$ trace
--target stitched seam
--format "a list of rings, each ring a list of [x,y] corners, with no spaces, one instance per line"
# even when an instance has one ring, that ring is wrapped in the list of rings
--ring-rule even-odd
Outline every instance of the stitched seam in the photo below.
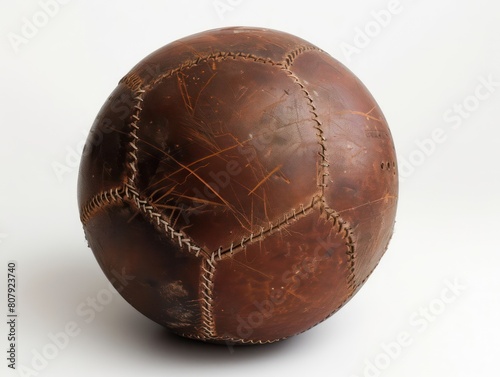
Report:
[[[343,219],[338,212],[333,209],[328,207],[324,207],[324,209],[327,219],[331,221],[333,226],[336,228],[337,234],[341,235],[342,239],[345,241],[346,249],[347,260],[347,264],[349,271],[346,281],[351,293],[355,291],[355,275],[356,259],[355,246],[354,235],[351,227],[348,222]]]
[[[227,337],[220,337],[219,339],[222,341],[228,342],[232,342],[246,344],[267,344],[277,342],[285,339],[288,337],[284,337],[270,340],[253,340],[251,339],[247,340],[235,338]]]
[[[249,235],[245,236],[238,242],[232,242],[230,246],[224,248],[222,246],[217,250],[212,253],[219,260],[223,259],[227,255],[231,256],[244,249],[247,244],[251,244],[255,242],[260,241],[267,236],[273,234],[273,232],[282,230],[294,222],[306,216],[309,212],[320,199],[318,196],[314,196],[309,205],[305,206],[301,204],[299,208],[286,213],[279,219],[275,223],[269,222],[268,227],[260,227],[260,232],[254,232]]]
[[[100,193],[91,198],[82,208],[80,217],[81,221],[84,225],[89,221],[94,214],[98,212],[102,208],[114,204],[123,200],[124,191],[122,187],[114,188]]]
[[[321,191],[322,198],[324,198],[325,189],[327,186],[327,178],[329,174],[328,169],[329,166],[325,142],[326,140],[315,104],[310,94],[298,77],[291,71],[291,67],[295,59],[301,54],[305,52],[314,50],[324,52],[321,50],[314,46],[300,46],[300,47],[290,52],[281,64],[282,68],[300,89],[307,101],[307,105],[310,109],[309,111],[312,116],[312,119],[315,124],[313,126],[317,132],[318,142],[320,146],[320,152],[317,152],[321,158],[320,167],[318,174],[319,181],[318,185]]]
[[[137,89],[141,87],[142,83],[142,79],[135,73],[129,73],[119,81],[119,84],[123,84],[127,86],[130,89],[135,92]]]
[[[201,268],[202,271],[200,279],[201,305],[202,324],[201,331],[203,339],[214,339],[216,336],[216,329],[214,315],[214,310],[213,306],[214,302],[213,293],[216,265],[217,262],[212,254],[210,258],[205,258],[202,263]]]
[[[190,238],[185,235],[182,231],[179,231],[170,226],[170,224],[158,210],[150,203],[146,199],[142,199],[136,191],[127,186],[126,185],[125,194],[136,206],[140,211],[147,215],[150,221],[164,231],[169,238],[177,242],[180,248],[186,247],[189,252],[197,257],[203,252],[205,254],[201,247],[195,245]]]
[[[217,336],[214,312],[214,301],[213,292],[216,268],[217,262],[221,260],[227,255],[231,256],[236,252],[244,249],[247,244],[262,240],[266,236],[271,234],[275,231],[281,230],[290,224],[307,215],[314,205],[318,200],[314,196],[310,204],[305,208],[302,204],[299,211],[294,210],[290,213],[284,215],[284,217],[274,224],[271,223],[267,229],[261,228],[260,232],[256,234],[252,233],[250,236],[242,238],[241,242],[234,246],[233,244],[228,248],[224,250],[220,247],[217,251],[213,252],[209,258],[205,258],[201,267],[202,271],[200,281],[202,317],[202,336],[198,339],[213,340],[220,340]]]
[[[318,143],[320,147],[319,155],[321,160],[319,164],[318,179],[317,185],[321,192],[321,197],[324,198],[325,190],[327,186],[327,178],[329,175],[328,169],[329,165],[327,156],[326,143],[325,145],[326,140],[320,119],[313,99],[303,83],[299,79],[290,69],[283,65],[282,70],[292,79],[294,83],[300,87],[300,90],[303,94],[307,102],[308,107],[314,123],[313,128],[317,131],[316,135],[318,138]],[[288,67],[294,62],[290,60]],[[294,57],[298,56],[296,53]]]
[[[84,225],[90,220],[92,216],[100,210],[121,201],[127,200],[135,205],[141,212],[145,214],[147,219],[151,221],[152,224],[157,225],[159,229],[163,230],[165,235],[178,243],[181,250],[184,246],[191,254],[194,254],[197,258],[201,254],[208,255],[202,248],[195,245],[184,233],[173,228],[164,216],[150,203],[146,200],[141,198],[137,191],[127,186],[123,187],[115,188],[100,193],[96,195],[85,204],[82,208],[81,220]]]
[[[267,344],[272,343],[283,340],[289,337],[284,337],[271,340],[246,340],[237,338],[233,338],[228,336],[217,336],[210,339],[210,340],[215,341],[233,343],[238,344],[236,343],[243,344]],[[181,333],[178,335],[188,338],[200,340],[208,340],[201,336],[188,333]]]
[[[325,52],[319,48],[315,46],[300,46],[294,50],[291,51],[285,58],[282,63],[278,63],[285,69],[288,70],[293,63],[294,60],[301,54],[308,51],[312,51]]]
[[[135,180],[136,180],[138,165],[138,155],[137,157],[138,149],[137,145],[138,137],[137,132],[139,129],[138,123],[140,120],[140,114],[142,110],[143,96],[146,91],[139,86],[134,92],[135,98],[134,111],[131,116],[130,131],[129,133],[130,139],[127,146],[131,147],[127,153],[128,160],[126,164],[127,168],[127,182],[125,183],[126,187],[135,190],[136,188]]]
[[[257,56],[253,54],[240,52],[228,52],[219,51],[210,54],[206,56],[201,56],[193,60],[187,60],[181,64],[177,67],[169,70],[163,74],[158,76],[144,87],[147,89],[151,89],[165,79],[171,77],[185,69],[189,69],[202,63],[208,62],[210,60],[222,62],[222,61],[230,59],[237,60],[235,59],[250,60],[265,64],[280,65],[269,58],[265,58]]]

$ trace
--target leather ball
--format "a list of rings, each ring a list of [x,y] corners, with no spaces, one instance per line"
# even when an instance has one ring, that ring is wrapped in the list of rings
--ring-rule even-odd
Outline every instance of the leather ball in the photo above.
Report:
[[[172,42],[144,58],[123,78],[102,107],[90,131],[81,160],[78,187],[78,204],[86,238],[102,270],[123,297],[144,315],[184,337],[215,343],[257,344],[273,342],[301,333],[331,316],[358,291],[383,256],[393,232],[398,194],[397,162],[392,138],[383,113],[362,82],[348,69],[324,51],[301,38],[282,32],[258,28],[236,27],[203,32]]]

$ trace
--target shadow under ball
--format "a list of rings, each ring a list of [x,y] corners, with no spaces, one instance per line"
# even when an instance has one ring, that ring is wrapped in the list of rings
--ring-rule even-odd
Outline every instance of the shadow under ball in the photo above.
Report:
[[[298,37],[272,30],[241,27],[207,31],[170,43],[143,59],[122,79],[99,112],[86,143],[79,172],[78,197],[81,218],[88,243],[105,274],[130,304],[154,321],[183,336],[210,342],[269,343],[300,333],[330,317],[360,289],[383,255],[393,232],[398,192],[396,156],[391,135],[381,110],[363,84],[348,69],[319,48]]]

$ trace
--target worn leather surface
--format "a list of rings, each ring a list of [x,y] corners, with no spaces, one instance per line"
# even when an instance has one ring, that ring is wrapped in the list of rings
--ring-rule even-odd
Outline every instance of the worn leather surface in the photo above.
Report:
[[[110,279],[117,270],[134,277],[120,293],[139,311],[183,336],[214,342],[257,343],[271,342],[305,331],[334,313],[362,286],[385,252],[393,230],[398,195],[397,164],[391,135],[383,114],[366,88],[348,69],[320,49],[299,38],[276,31],[247,28],[228,28],[201,33],[166,45],[145,58],[126,75],[100,111],[90,133],[81,162],[78,199],[86,236],[102,269]]]

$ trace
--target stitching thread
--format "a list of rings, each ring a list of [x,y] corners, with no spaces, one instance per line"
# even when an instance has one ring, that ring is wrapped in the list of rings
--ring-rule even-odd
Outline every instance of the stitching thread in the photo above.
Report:
[[[123,200],[123,196],[124,192],[123,188],[119,187],[120,188],[114,188],[100,193],[96,195],[82,207],[80,219],[83,224],[86,224],[95,213],[101,208],[105,206],[110,205]]]
[[[294,60],[301,54],[307,51],[315,51],[324,52],[323,50],[315,46],[299,46],[299,47],[289,53],[281,63],[278,63],[278,65],[281,65],[284,69],[288,70],[293,63]]]
[[[332,226],[336,227],[337,234],[340,234],[343,239],[345,240],[347,260],[349,271],[346,282],[352,294],[355,289],[355,269],[356,263],[355,244],[353,231],[348,222],[343,219],[335,210],[328,207],[323,207],[328,220],[332,221]]]
[[[173,240],[177,241],[180,248],[186,247],[188,251],[198,257],[202,251],[201,247],[195,245],[190,238],[185,235],[182,231],[175,230],[159,211],[150,203],[146,199],[142,199],[136,191],[135,191],[128,186],[125,189],[126,196],[135,204],[138,209],[148,216],[152,223],[156,225],[165,232],[165,234]]]
[[[218,342],[223,342],[237,344],[237,343],[244,344],[267,344],[272,343],[283,340],[289,337],[284,337],[271,340],[250,340],[252,339],[247,340],[238,338],[234,338],[229,336],[216,336],[208,340]],[[207,339],[202,336],[189,333],[179,333],[180,336],[188,338],[206,341]]]
[[[150,83],[146,86],[148,89],[154,87],[164,79],[172,76],[182,71],[182,70],[191,68],[201,63],[207,62],[211,60],[218,61],[220,62],[229,59],[235,59],[251,60],[265,64],[278,65],[270,59],[257,56],[253,54],[240,52],[228,52],[218,51],[220,52],[215,52],[203,57],[199,57],[194,60],[188,60],[183,63],[177,67],[169,70],[163,74],[158,76]]]
[[[309,111],[312,116],[312,121],[315,123],[313,127],[317,131],[318,143],[320,146],[320,150],[317,154],[321,157],[321,161],[319,165],[318,180],[318,184],[317,184],[321,191],[321,197],[324,198],[325,189],[327,186],[327,178],[329,175],[328,169],[329,165],[327,157],[327,152],[325,144],[326,140],[322,126],[315,104],[310,94],[306,89],[304,84],[299,79],[288,67],[293,64],[293,60],[290,57],[287,65],[283,64],[282,69],[294,82],[294,83],[300,87],[300,90],[303,94],[307,102],[307,106],[310,108]],[[297,54],[294,55],[296,58]]]
[[[246,244],[255,242],[263,239],[266,235],[270,234],[274,231],[279,230],[297,220],[307,215],[309,210],[313,208],[314,204],[318,201],[315,196],[307,207],[301,205],[299,211],[294,209],[291,213],[285,214],[283,219],[274,224],[271,223],[267,229],[261,228],[260,232],[256,234],[252,233],[247,237],[243,237],[240,243],[235,246],[233,242],[228,248],[224,249],[221,246],[208,257],[203,260],[201,269],[200,286],[201,296],[202,322],[201,331],[204,337],[198,339],[211,340],[215,340],[222,339],[217,337],[214,313],[214,302],[213,293],[215,274],[217,261],[221,260],[227,255],[232,256],[235,251],[239,251],[245,248]]]
[[[202,295],[201,300],[202,304],[201,309],[202,320],[201,331],[205,339],[212,339],[216,337],[216,329],[213,308],[214,301],[213,296],[214,281],[216,265],[216,261],[213,253],[210,258],[204,258],[202,264],[201,269],[202,271],[200,281]]]
[[[137,132],[139,129],[138,123],[140,120],[140,114],[142,110],[143,97],[145,90],[138,87],[135,92],[135,98],[136,102],[134,106],[134,113],[131,115],[132,121],[130,124],[131,131],[130,129],[129,135],[131,139],[128,144],[131,149],[128,151],[127,155],[129,159],[127,163],[128,169],[127,176],[129,181],[125,184],[127,188],[134,189],[136,187],[135,183],[138,166],[137,167],[138,160],[137,153],[138,149],[137,144],[138,139]]]
[[[236,252],[244,248],[247,244],[262,240],[265,236],[272,234],[276,231],[281,230],[295,221],[307,215],[309,212],[320,200],[319,196],[314,196],[309,205],[305,206],[301,204],[298,209],[292,209],[292,211],[284,214],[281,218],[274,223],[269,223],[268,228],[260,227],[260,231],[251,233],[250,235],[242,237],[241,241],[236,243],[232,242],[229,247],[223,248],[222,246],[217,250],[212,253],[219,260],[223,259],[227,254],[231,256]]]
[[[137,191],[129,186],[124,187],[114,188],[96,195],[90,200],[82,208],[81,220],[84,225],[90,220],[92,216],[100,210],[121,201],[127,201],[134,204],[137,209],[148,216],[145,217],[150,220],[153,225],[155,225],[164,232],[167,237],[177,242],[181,248],[186,247],[188,251],[198,257],[202,254],[208,255],[202,248],[197,246],[181,231],[175,230],[159,211],[150,203],[146,199],[142,199]]]
[[[130,73],[121,79],[119,83],[121,84],[122,83],[128,87],[133,91],[136,91],[142,84],[142,79],[135,73]]]

